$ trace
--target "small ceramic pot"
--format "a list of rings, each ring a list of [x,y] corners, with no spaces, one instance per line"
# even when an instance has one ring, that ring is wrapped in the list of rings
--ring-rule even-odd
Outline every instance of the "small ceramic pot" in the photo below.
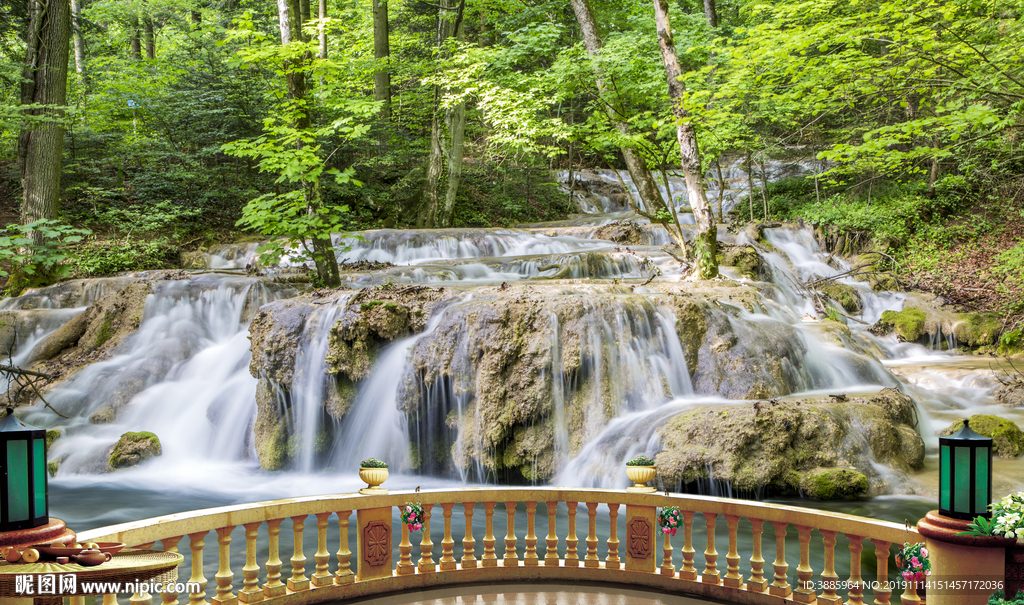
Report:
[[[111,559],[110,553],[104,553],[94,549],[84,550],[74,557],[77,564],[84,566],[97,566]]]
[[[70,561],[69,557],[65,556],[60,556],[62,557],[56,557],[56,562],[59,564],[68,564]]]

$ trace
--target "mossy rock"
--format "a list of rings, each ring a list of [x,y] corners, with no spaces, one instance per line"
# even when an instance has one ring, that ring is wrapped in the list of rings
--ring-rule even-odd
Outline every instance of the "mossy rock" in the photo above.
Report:
[[[732,266],[742,275],[756,281],[762,281],[766,272],[761,257],[753,246],[734,246],[720,245],[721,253],[719,257],[719,264],[727,266]]]
[[[899,312],[890,310],[883,312],[880,320],[875,327],[884,330],[891,329],[902,339],[907,342],[916,342],[925,334],[926,315],[922,310],[914,307],[908,307]]]
[[[999,336],[1003,329],[1003,321],[998,315],[989,313],[958,313],[956,316],[958,321],[953,325],[953,333],[959,344],[974,348],[987,345],[993,345],[999,342]]]
[[[847,284],[832,282],[818,286],[817,290],[840,305],[846,312],[855,314],[860,312],[862,308],[862,302],[860,297],[855,288]]]
[[[89,424],[111,424],[115,419],[116,413],[115,408],[111,405],[106,405],[89,416]]]
[[[61,429],[47,429],[45,437],[45,443],[47,451],[48,451],[54,442],[58,439],[63,436],[65,430]]]
[[[969,419],[971,429],[977,433],[993,439],[993,452],[1000,457],[1007,458],[1017,457],[1024,452],[1024,432],[1014,422],[992,415],[973,415]],[[942,436],[949,436],[963,429],[963,420],[957,420],[938,434]]]
[[[805,474],[800,482],[800,488],[805,496],[821,500],[850,500],[862,498],[867,494],[869,487],[868,477],[856,470],[841,468],[816,468]]]
[[[138,465],[145,460],[162,454],[162,448],[158,437],[150,432],[129,432],[123,434],[112,450],[109,459],[109,466],[114,469],[126,468]]]
[[[55,477],[63,461],[63,458],[60,459],[52,460],[47,463],[47,471],[50,477]]]

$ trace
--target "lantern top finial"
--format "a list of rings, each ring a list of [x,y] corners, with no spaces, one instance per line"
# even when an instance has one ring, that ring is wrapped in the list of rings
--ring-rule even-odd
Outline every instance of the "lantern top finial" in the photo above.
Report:
[[[962,440],[981,441],[991,443],[992,439],[976,432],[969,426],[969,419],[963,419],[963,427],[959,431],[940,440],[940,442],[952,439],[953,440]]]
[[[7,414],[0,418],[0,432],[17,431],[25,431],[42,430],[40,428],[23,422],[14,416],[14,408],[10,406],[6,408]]]

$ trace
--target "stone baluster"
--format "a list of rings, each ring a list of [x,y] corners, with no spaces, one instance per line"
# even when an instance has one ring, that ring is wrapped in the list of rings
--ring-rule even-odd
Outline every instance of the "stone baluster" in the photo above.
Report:
[[[558,567],[560,563],[558,549],[558,541],[556,526],[557,502],[546,502],[548,521],[548,534],[546,538],[546,550],[544,560],[544,565],[549,566]]]
[[[129,600],[129,605],[152,605],[153,599],[151,594],[146,591],[141,592],[137,592],[133,593]]]
[[[401,540],[399,545],[400,557],[396,570],[398,576],[415,574],[415,567],[412,562],[411,555],[412,545],[410,541],[410,530],[408,524],[404,522],[400,522],[401,528]],[[404,509],[404,505],[398,505],[400,516]]]
[[[875,597],[874,602],[875,605],[889,605],[892,591],[888,586],[888,558],[889,558],[891,542],[876,539],[872,538],[871,540],[875,547],[875,552],[877,564],[877,585],[873,592]]]
[[[587,552],[584,563],[584,567],[599,567],[600,563],[597,552],[598,538],[596,532],[596,519],[598,503],[594,502],[587,502],[589,521],[589,532],[586,540],[587,546]]]
[[[917,593],[916,582],[908,582],[904,591],[901,596],[901,601],[902,605],[916,605],[923,602],[922,601]]]
[[[536,553],[536,545],[538,540],[535,532],[536,510],[536,502],[526,502],[527,522],[527,533],[525,537],[525,543],[526,547],[525,551],[524,562],[524,566],[535,566],[539,565],[539,560]]]
[[[102,597],[102,605],[119,605],[116,594],[104,594]]]
[[[672,557],[673,557],[673,548],[671,544],[671,535],[655,528],[656,533],[662,533],[663,539],[663,562],[660,568],[660,574],[670,577],[675,577],[675,569]]]
[[[683,559],[682,567],[679,571],[679,577],[684,580],[695,581],[697,577],[697,572],[693,563],[695,555],[695,551],[692,545],[692,530],[694,511],[683,511],[684,545],[681,552]]]
[[[431,538],[431,520],[433,504],[423,504],[424,520],[420,547],[421,551],[421,556],[418,565],[418,571],[421,573],[430,573],[435,572],[437,567],[432,557],[433,544]]]
[[[315,569],[311,582],[314,587],[321,587],[333,584],[333,577],[329,570],[330,553],[327,548],[327,530],[331,513],[315,513],[317,532],[317,550],[314,555]]]
[[[769,593],[774,596],[780,596],[788,599],[792,593],[792,589],[787,579],[788,565],[785,558],[785,542],[788,523],[784,522],[772,521],[775,528],[776,558],[773,564],[774,574],[774,580],[769,587]]]
[[[706,564],[705,569],[701,577],[701,583],[719,584],[721,581],[717,567],[717,561],[718,555],[715,545],[715,530],[717,522],[717,513],[708,513],[703,513],[705,518],[707,545],[706,549],[704,553]]]
[[[69,599],[69,605],[86,605],[84,596],[70,596]],[[92,603],[92,601],[89,602]]]
[[[863,541],[864,537],[850,534],[845,534],[850,542],[849,546],[850,552],[850,575],[849,580],[850,586],[847,605],[864,605],[863,596],[863,585],[861,556],[863,548]]]
[[[308,515],[298,515],[292,517],[293,541],[293,555],[290,560],[292,568],[292,576],[288,579],[287,584],[288,589],[292,592],[297,592],[309,589],[310,583],[304,573],[304,567],[306,560],[303,551],[303,533],[305,520]]]
[[[256,558],[258,531],[263,522],[244,523],[246,546],[246,561],[242,569],[243,581],[243,586],[238,595],[239,601],[245,604],[256,603],[263,600],[263,592],[258,585],[258,578],[260,569]]]
[[[281,569],[283,564],[279,554],[279,543],[280,525],[284,519],[268,520],[269,552],[268,559],[266,564],[267,574],[267,580],[263,588],[265,598],[269,598],[283,596],[286,592],[286,586],[281,580]]]
[[[477,559],[475,555],[475,540],[473,536],[473,518],[475,503],[463,503],[464,512],[466,527],[465,536],[463,540],[463,555],[461,561],[461,565],[462,569],[471,569],[477,567]]]
[[[485,515],[485,536],[483,540],[484,546],[484,554],[481,563],[481,567],[496,567],[498,563],[495,551],[496,538],[493,533],[494,510],[496,503],[492,502],[484,503]]]
[[[150,541],[152,542],[148,542],[139,544],[133,546],[133,548],[147,550],[151,549],[152,547],[155,543],[155,541]]]
[[[762,554],[763,519],[759,519],[751,518],[753,543],[752,554],[750,561],[751,569],[751,576],[747,583],[747,590],[751,592],[762,593],[768,590],[768,582],[764,577],[763,572],[765,561]]]
[[[729,587],[737,588],[743,585],[743,578],[739,571],[739,567],[740,557],[738,553],[738,529],[739,517],[732,515],[726,515],[729,543],[728,552],[726,556],[727,566],[727,572],[723,580],[723,585]]]
[[[444,571],[457,569],[457,562],[453,555],[453,550],[454,542],[451,531],[451,520],[454,503],[442,503],[442,511],[444,523],[444,536],[442,540],[442,557],[440,561],[440,570]]]
[[[191,575],[188,581],[199,587],[197,591],[189,594],[189,601],[190,605],[194,605],[206,603],[205,592],[207,584],[207,580],[203,573],[203,549],[205,545],[205,537],[208,533],[208,530],[189,534],[191,555]]]
[[[795,602],[800,603],[816,603],[817,599],[817,592],[812,581],[813,571],[809,564],[810,538],[811,527],[798,525],[797,528],[800,545],[800,561],[797,567],[797,586],[793,597]]]
[[[608,504],[609,509],[610,527],[610,535],[607,542],[608,550],[608,554],[605,563],[606,569],[619,569],[621,566],[620,558],[618,552],[620,542],[617,535],[617,521],[619,504]]]
[[[837,594],[837,587],[839,578],[835,570],[835,557],[836,531],[828,530],[819,530],[823,534],[824,556],[824,568],[821,575],[823,590],[823,594],[817,597],[817,603],[821,605],[841,605],[841,599]]]
[[[505,548],[502,564],[503,567],[518,567],[519,561],[516,548],[517,540],[515,529],[516,502],[505,502],[507,518],[507,534],[504,540]]]
[[[338,570],[335,574],[334,581],[336,585],[342,585],[349,584],[354,582],[354,573],[351,569],[351,558],[352,554],[349,543],[349,533],[351,510],[338,511],[339,533],[339,550],[337,551],[338,565]]]
[[[578,539],[576,531],[576,519],[578,502],[567,502],[568,524],[568,534],[566,540],[566,555],[564,563],[565,567],[579,567],[580,563],[578,552]]]
[[[178,545],[183,536],[173,536],[161,540],[162,550],[168,552],[179,552]],[[160,594],[162,605],[178,605],[178,592],[171,590],[166,590]],[[85,605],[83,603],[79,605]]]
[[[230,553],[231,533],[236,526],[232,525],[216,529],[218,545],[218,570],[215,576],[216,586],[216,594],[210,602],[220,605],[234,605],[239,600],[232,590],[232,586],[234,574],[230,565]]]

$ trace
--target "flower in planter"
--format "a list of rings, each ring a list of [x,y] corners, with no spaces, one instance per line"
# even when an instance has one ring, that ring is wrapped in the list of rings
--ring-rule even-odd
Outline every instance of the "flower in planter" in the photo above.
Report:
[[[374,458],[368,458],[370,459],[363,460],[360,464],[361,467],[366,468],[388,468],[388,464],[380,459]]]
[[[967,532],[961,532],[961,535],[986,536],[995,536],[1009,539],[1024,538],[1024,492],[1018,492],[1006,496],[997,502],[989,505],[991,512],[991,519],[979,516],[970,525]]]
[[[627,462],[626,463],[627,466],[652,466],[656,463],[652,459],[642,455],[635,457]]]
[[[926,576],[930,575],[931,565],[928,556],[928,551],[923,543],[910,544],[905,542],[903,547],[897,555],[897,563],[899,567],[901,577],[910,582],[925,582]]]
[[[406,524],[410,531],[418,531],[422,529],[424,520],[424,511],[420,503],[406,503],[402,509],[401,518],[402,522]]]
[[[662,532],[673,537],[682,523],[682,511],[677,507],[671,506],[665,507],[658,513],[658,523],[662,528]]]

